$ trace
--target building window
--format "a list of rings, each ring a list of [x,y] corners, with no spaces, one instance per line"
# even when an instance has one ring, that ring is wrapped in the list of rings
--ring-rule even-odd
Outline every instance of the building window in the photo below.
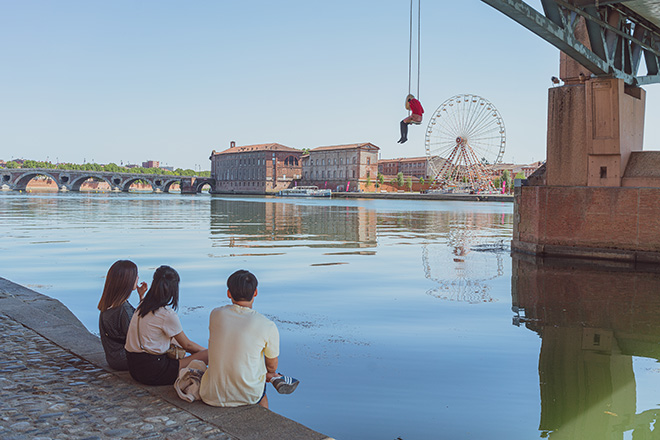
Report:
[[[353,159],[353,164],[356,164],[357,162],[357,157],[354,156]]]
[[[356,176],[355,170],[353,170],[352,173],[352,178],[355,178]]]
[[[367,157],[367,165],[370,165],[370,159],[371,158]]]

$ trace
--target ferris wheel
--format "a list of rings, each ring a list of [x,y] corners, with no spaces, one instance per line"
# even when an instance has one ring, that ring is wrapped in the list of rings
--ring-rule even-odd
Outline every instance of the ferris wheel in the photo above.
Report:
[[[493,165],[501,162],[505,150],[506,136],[504,122],[500,114],[493,104],[479,96],[471,94],[460,94],[448,99],[438,107],[429,121],[425,138],[426,156],[433,179],[432,187],[451,188],[469,190],[480,190],[493,189],[491,169]]]

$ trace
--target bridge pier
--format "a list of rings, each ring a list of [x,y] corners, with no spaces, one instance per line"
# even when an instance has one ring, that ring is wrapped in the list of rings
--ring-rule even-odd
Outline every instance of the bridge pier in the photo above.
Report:
[[[564,57],[560,69],[565,86],[550,88],[548,102],[547,162],[544,170],[524,181],[515,188],[515,204],[513,250],[534,254],[660,263],[660,169],[653,164],[660,164],[660,151],[642,152],[645,105],[645,92],[642,88],[626,85],[621,79],[596,77],[574,61]]]
[[[193,178],[189,177],[182,177],[180,182],[180,186],[181,194],[196,194],[196,190],[193,184]]]

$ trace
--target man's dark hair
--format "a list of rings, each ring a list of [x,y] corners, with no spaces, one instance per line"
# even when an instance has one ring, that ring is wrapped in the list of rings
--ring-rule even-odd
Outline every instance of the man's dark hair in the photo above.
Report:
[[[251,301],[257,288],[258,282],[256,277],[250,272],[246,270],[238,270],[229,277],[227,281],[227,285],[232,297],[236,301]]]

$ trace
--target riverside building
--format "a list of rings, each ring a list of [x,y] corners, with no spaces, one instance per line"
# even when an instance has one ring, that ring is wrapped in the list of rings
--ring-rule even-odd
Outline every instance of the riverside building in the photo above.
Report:
[[[215,193],[242,193],[265,194],[274,193],[293,186],[302,178],[301,161],[302,151],[275,143],[242,146],[238,146],[232,141],[229,149],[219,152],[213,151],[210,157],[211,163],[211,178],[216,181]]]
[[[320,188],[328,188],[334,191],[356,191],[367,190],[372,191],[377,180],[379,147],[369,143],[358,143],[343,145],[318,147],[312,149],[302,157],[302,171],[303,175],[301,185],[314,185]]]
[[[422,157],[401,158],[391,159],[382,159],[378,160],[378,172],[387,177],[385,178],[396,176],[400,171],[405,177],[420,178],[426,178],[432,174],[429,169],[427,158],[426,156]]]

